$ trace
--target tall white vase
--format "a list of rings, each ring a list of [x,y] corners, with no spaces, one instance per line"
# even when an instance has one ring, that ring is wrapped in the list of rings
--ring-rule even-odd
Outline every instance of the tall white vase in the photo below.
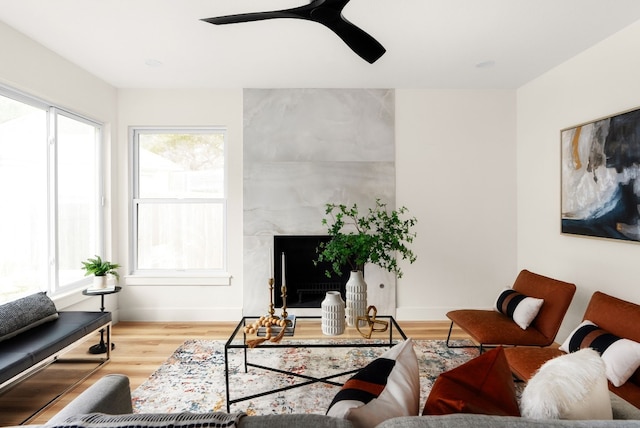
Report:
[[[341,295],[339,291],[328,291],[325,298],[321,304],[321,312],[322,332],[326,335],[340,335],[344,333],[345,325],[345,303],[342,299]]]
[[[357,318],[366,314],[367,302],[367,285],[364,279],[362,271],[351,271],[349,279],[346,284],[346,315],[347,325],[352,327],[356,325]]]

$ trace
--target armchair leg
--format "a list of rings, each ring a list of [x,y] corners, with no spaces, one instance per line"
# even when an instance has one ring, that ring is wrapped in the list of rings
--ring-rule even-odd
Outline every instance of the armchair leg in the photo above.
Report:
[[[446,341],[446,345],[448,348],[452,348],[449,343],[451,334],[452,333],[453,323],[454,325],[453,320],[450,325],[449,331],[448,334]]]
[[[446,344],[447,348],[475,348],[479,349],[479,353],[482,354],[484,350],[483,349],[483,344],[478,345],[480,346],[472,345],[454,345],[450,344],[450,340],[453,327],[454,323],[452,320],[449,330],[448,335],[446,340]]]

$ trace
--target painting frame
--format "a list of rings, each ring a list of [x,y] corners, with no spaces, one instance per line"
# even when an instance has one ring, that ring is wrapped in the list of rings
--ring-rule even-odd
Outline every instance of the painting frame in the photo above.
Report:
[[[636,242],[640,242],[640,106],[616,114],[562,129],[560,133],[561,151],[561,233],[589,237]]]

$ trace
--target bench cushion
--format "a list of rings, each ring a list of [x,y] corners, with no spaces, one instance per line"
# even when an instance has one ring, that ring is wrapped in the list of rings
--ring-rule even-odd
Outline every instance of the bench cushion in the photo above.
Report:
[[[0,342],[0,383],[3,383],[60,351],[92,332],[109,323],[111,319],[111,312],[59,312],[57,320],[40,325],[10,339]]]
[[[11,338],[23,332],[46,322],[52,321],[58,317],[57,310],[52,300],[43,292],[39,292],[2,305],[0,305],[0,342]]]

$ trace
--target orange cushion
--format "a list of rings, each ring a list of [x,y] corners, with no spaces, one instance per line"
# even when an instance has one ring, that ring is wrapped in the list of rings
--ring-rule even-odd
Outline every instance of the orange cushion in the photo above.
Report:
[[[510,319],[504,315],[493,310],[462,309],[448,312],[446,316],[467,333],[477,342],[486,345],[515,345],[546,346],[550,344],[550,340],[534,328],[530,328],[523,330]]]
[[[532,378],[537,370],[546,362],[551,359],[566,354],[556,348],[547,347],[543,348],[533,347],[513,347],[505,349],[505,355],[508,363],[512,371],[520,380],[527,381]]]
[[[632,404],[636,407],[640,408],[640,387],[636,384],[631,382],[627,382],[619,387],[616,387],[611,384],[609,385],[609,389],[617,395]]]
[[[508,416],[521,416],[516,396],[514,383],[502,346],[481,355],[466,363],[439,376],[433,386],[423,410],[423,415],[441,415],[457,413],[469,413]]]
[[[545,302],[531,325],[536,330],[548,339],[547,343],[541,344],[539,346],[547,346],[552,344],[557,334],[563,319],[575,294],[576,288],[575,284],[570,283],[540,275],[523,269],[519,274],[514,283],[512,288],[517,291],[528,296],[543,299]]]
[[[640,343],[640,331],[637,327],[640,322],[640,305],[623,300],[606,294],[601,292],[594,292],[586,309],[583,320],[589,320],[608,332]]]
[[[637,327],[640,322],[640,305],[614,297],[596,290],[592,296],[584,315],[583,319],[592,321],[600,327],[618,336],[623,337],[640,343],[640,331]],[[625,390],[629,390],[636,389],[633,398],[623,394],[618,394],[627,400],[635,400],[634,405],[640,407],[640,369],[634,373],[630,380],[634,385],[629,385]]]

